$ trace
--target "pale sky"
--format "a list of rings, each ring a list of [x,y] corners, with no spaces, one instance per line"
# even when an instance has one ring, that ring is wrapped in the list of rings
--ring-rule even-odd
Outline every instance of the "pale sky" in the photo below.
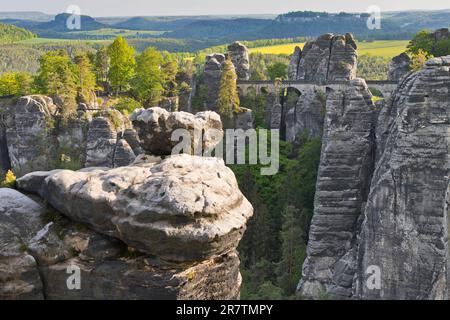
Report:
[[[382,11],[391,11],[421,9],[450,9],[450,0],[368,0],[274,0],[181,0],[0,0],[0,11],[38,11],[52,14],[65,12],[69,5],[78,5],[81,9],[82,14],[94,16],[144,16],[167,15],[206,15],[229,14],[277,14],[292,11],[301,11],[306,10],[336,12],[342,11],[353,12],[365,12],[370,5],[378,5]]]

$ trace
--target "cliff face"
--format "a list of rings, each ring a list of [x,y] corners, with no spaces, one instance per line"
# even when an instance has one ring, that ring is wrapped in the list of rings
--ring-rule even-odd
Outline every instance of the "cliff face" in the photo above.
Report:
[[[339,81],[350,80],[356,77],[357,57],[356,44],[352,34],[348,33],[344,35],[325,34],[312,41],[307,42],[302,51],[298,48],[296,48],[292,57],[288,70],[289,76],[289,80],[302,80],[317,83],[323,83],[331,81]]]
[[[366,111],[360,110],[360,117],[366,117],[355,122],[349,119],[345,111],[359,100],[347,95],[338,99],[328,98],[323,146],[316,192],[315,209],[308,246],[308,256],[303,267],[303,278],[299,286],[299,292],[308,297],[316,297],[322,292],[337,297],[372,299],[444,299],[448,297],[448,223],[450,186],[449,182],[450,166],[450,56],[429,60],[424,69],[403,79],[391,101],[383,106],[376,122],[374,116],[378,113],[369,102]],[[380,287],[368,285],[373,279],[371,272],[375,269],[379,270]],[[337,107],[344,112],[333,112]],[[346,134],[339,133],[343,129]]]
[[[0,134],[2,155],[5,163],[9,161],[12,169],[18,176],[37,170],[49,170],[59,167],[69,166],[74,167],[97,166],[114,167],[131,163],[136,156],[139,149],[133,149],[130,145],[137,145],[136,136],[129,120],[115,109],[94,112],[87,110],[79,111],[78,116],[66,121],[59,117],[57,107],[49,97],[36,95],[21,97],[15,106],[11,106],[3,114],[3,130]]]
[[[233,63],[236,69],[236,73],[239,80],[250,80],[250,64],[248,50],[246,46],[241,43],[236,41],[228,46],[228,55]]]
[[[383,154],[377,165],[371,185],[362,227],[358,278],[356,283],[357,295],[363,298],[404,299],[446,299],[448,295],[448,273],[449,254],[447,241],[448,237],[449,197],[450,151],[450,57],[431,59],[421,71],[410,76],[400,84],[396,106],[397,114],[390,129]],[[381,272],[381,290],[369,290],[365,283],[364,269],[372,265],[380,266]]]
[[[321,157],[317,180],[314,209],[314,214],[311,224],[307,252],[308,256],[303,266],[303,277],[299,287],[302,294],[306,296],[313,296],[324,290],[340,296],[347,296],[351,294],[352,276],[347,261],[352,258],[358,227],[358,220],[361,214],[362,205],[366,200],[373,162],[373,151],[372,142],[376,110],[365,82],[361,79],[353,79],[345,91],[329,92],[327,102]]]

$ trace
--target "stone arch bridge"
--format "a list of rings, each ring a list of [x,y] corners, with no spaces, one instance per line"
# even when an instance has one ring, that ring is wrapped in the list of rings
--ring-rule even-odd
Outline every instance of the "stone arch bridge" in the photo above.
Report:
[[[326,92],[328,88],[336,91],[345,89],[348,84],[348,81],[339,81],[329,82],[325,84],[320,84],[303,81],[282,81],[279,89],[294,89],[298,91],[302,94],[305,92],[313,90]],[[276,93],[276,87],[274,81],[251,81],[239,80],[237,84],[240,93],[245,94],[252,90],[256,90],[257,93]],[[397,87],[398,82],[394,81],[366,81],[369,88],[378,90],[384,98],[389,98]]]

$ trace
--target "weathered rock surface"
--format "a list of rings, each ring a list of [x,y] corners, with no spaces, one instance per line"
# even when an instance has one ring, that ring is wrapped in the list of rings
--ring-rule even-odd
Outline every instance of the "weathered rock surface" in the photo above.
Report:
[[[233,128],[238,129],[246,130],[254,128],[253,127],[253,122],[252,109],[242,108],[241,107],[240,112],[234,114],[234,124]]]
[[[226,58],[224,54],[212,54],[207,56],[206,57],[205,66],[203,76],[203,80],[201,84],[205,85],[207,92],[205,104],[205,110],[210,110],[217,111],[217,101],[219,93],[221,75],[222,73],[222,65]]]
[[[186,112],[169,112],[161,108],[156,107],[147,109],[138,109],[134,111],[130,118],[142,142],[142,148],[147,152],[154,155],[170,155],[174,147],[181,142],[178,140],[172,141],[172,135],[175,130],[180,129],[186,129],[185,133],[189,133],[189,137],[188,144],[195,153],[201,155],[203,151],[212,149],[221,139],[223,135],[222,124],[220,117],[217,113],[210,111],[200,112],[194,115]]]
[[[356,77],[357,61],[357,47],[352,34],[348,33],[344,35],[325,34],[319,37],[315,40],[307,42],[304,47],[302,52],[296,48],[292,57],[289,67],[289,80],[302,80],[317,83],[324,83],[332,81],[342,81],[354,79]]]
[[[35,170],[39,168],[44,170],[49,168],[50,155],[55,152],[55,145],[51,136],[52,123],[48,121],[56,112],[57,107],[55,106],[50,98],[43,96],[27,96],[19,99],[17,104],[12,113],[6,114],[6,139],[8,146],[9,160],[14,171],[18,174],[26,173]]]
[[[97,166],[108,167],[115,167],[127,165],[134,161],[136,155],[126,139],[128,136],[131,140],[132,144],[136,144],[135,135],[129,133],[125,136],[123,132],[132,130],[131,125],[127,118],[122,115],[119,111],[113,110],[108,110],[93,118],[89,126],[86,141],[86,158],[85,167],[93,167]]]
[[[296,46],[292,55],[290,59],[290,62],[288,66],[288,79],[291,80],[297,80],[298,69],[302,55],[302,51],[300,47]]]
[[[86,166],[105,166],[112,167],[131,163],[139,150],[136,141],[136,134],[124,131],[134,131],[129,121],[116,110],[108,110],[97,112],[96,116],[88,109],[79,111],[78,117],[63,120],[58,113],[58,108],[49,97],[38,95],[21,97],[16,105],[3,110],[0,128],[0,153],[4,167],[11,168],[18,177],[34,170],[49,170],[61,167],[80,168]],[[128,139],[134,146],[131,153]],[[116,157],[119,162],[115,163]],[[116,150],[119,154],[115,156]]]
[[[0,188],[0,299],[43,299],[43,287],[34,257],[26,252],[26,245],[34,235],[38,226],[41,225],[40,217],[44,212],[42,208],[34,201],[14,190],[10,189]]]
[[[368,188],[373,168],[373,140],[376,109],[371,99],[371,95],[364,80],[355,78],[344,91],[329,92],[326,103],[327,107],[325,119],[321,158],[317,179],[313,218],[311,224],[307,249],[307,257],[303,266],[303,276],[299,286],[300,293],[307,297],[317,297],[319,293],[324,291],[338,297],[349,297],[352,293],[352,276],[348,276],[347,260],[353,258],[352,248],[354,247],[358,230],[358,220],[361,215],[362,207],[367,198]]]
[[[158,257],[146,255],[128,247],[119,240],[99,234],[83,226],[73,222],[12,189],[0,189],[0,299],[227,299],[238,299],[241,280],[238,255],[234,249],[219,255],[215,255],[205,260],[186,263],[177,263],[165,261]],[[73,270],[80,268],[80,289],[70,290],[67,285],[70,274],[67,270]]]
[[[406,75],[411,71],[411,60],[407,54],[405,53],[401,53],[401,54],[393,58],[389,64],[388,69],[388,80],[393,81],[397,81],[404,77]]]
[[[342,100],[328,97],[323,147],[316,190],[315,209],[308,246],[308,256],[303,267],[303,278],[299,285],[299,292],[308,297],[318,297],[321,292],[340,298],[379,299],[448,299],[448,276],[449,254],[447,241],[450,191],[450,98],[450,56],[430,59],[423,69],[402,79],[391,100],[384,103],[375,124],[369,110],[359,112],[360,120],[347,122],[348,105],[354,105],[358,99],[347,97]],[[374,269],[379,269],[380,288],[368,286],[367,281]],[[341,105],[341,111],[332,115],[333,106]],[[340,132],[357,129],[350,137]]]
[[[322,137],[325,109],[325,101],[326,97],[324,92],[318,91],[313,89],[306,92],[300,96],[295,107],[291,108],[287,111],[285,119],[286,137],[287,141],[292,142],[296,140],[298,136],[306,132],[307,132],[310,137],[318,138]]]
[[[48,175],[40,186],[36,183],[29,183],[31,174],[19,180],[19,186],[23,186],[22,179],[25,180],[26,190],[40,193],[45,200],[59,211],[76,221],[86,223],[97,232],[120,239],[129,245],[149,254],[173,261],[195,261],[208,259],[215,255],[226,253],[236,247],[245,229],[246,222],[252,213],[252,207],[239,190],[233,173],[217,158],[193,157],[185,154],[170,157],[159,162],[153,162],[112,169],[95,168],[82,170],[77,172],[65,170]],[[42,179],[43,174],[39,173],[37,180]],[[33,185],[36,190],[30,190]]]
[[[236,41],[228,46],[228,55],[233,63],[235,67],[238,80],[250,80],[250,64],[248,51],[246,46],[241,43]]]
[[[448,267],[449,263],[448,238],[448,227],[450,187],[449,179],[450,171],[450,95],[450,56],[428,60],[424,69],[410,76],[400,85],[395,103],[397,111],[387,139],[383,154],[377,165],[371,185],[370,192],[364,214],[359,250],[360,266],[356,283],[357,297],[368,299],[448,299]],[[363,271],[372,265],[379,266],[381,270],[381,290],[370,290],[365,284],[366,276]]]

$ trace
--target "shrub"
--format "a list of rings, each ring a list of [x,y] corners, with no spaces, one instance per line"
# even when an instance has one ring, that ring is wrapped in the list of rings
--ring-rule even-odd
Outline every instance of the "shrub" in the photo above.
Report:
[[[122,113],[122,114],[127,115],[131,114],[135,109],[142,108],[142,105],[137,101],[129,97],[121,97],[115,105],[114,108]]]
[[[15,186],[16,181],[16,177],[12,171],[10,170],[8,170],[4,177],[4,178],[0,183],[0,187],[9,188],[11,188]]]

